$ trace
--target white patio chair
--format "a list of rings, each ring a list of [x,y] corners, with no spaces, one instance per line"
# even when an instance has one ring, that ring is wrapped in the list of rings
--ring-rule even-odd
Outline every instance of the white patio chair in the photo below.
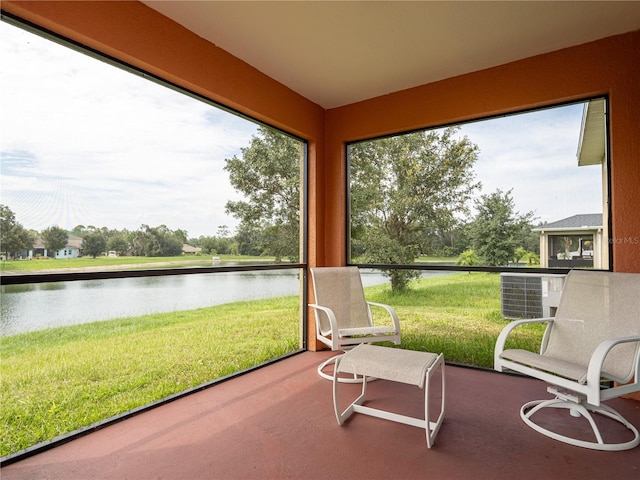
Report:
[[[566,278],[556,316],[552,318],[513,321],[505,327],[498,337],[495,350],[494,367],[497,371],[512,370],[550,383],[547,389],[556,398],[526,403],[521,409],[521,417],[528,426],[549,437],[572,445],[599,450],[627,450],[640,444],[639,431],[616,411],[601,402],[640,390],[640,274],[602,272],[573,270]],[[595,441],[579,439],[543,427],[540,420],[536,422],[532,417],[550,407],[567,409],[574,418],[586,417],[595,436]],[[509,335],[519,325],[536,322],[548,322],[539,354],[519,349],[504,349]],[[592,412],[619,422],[632,432],[634,439],[617,443],[605,442]]]
[[[344,351],[359,344],[387,341],[400,345],[400,325],[395,311],[388,305],[366,301],[358,267],[320,267],[311,269],[316,303],[308,305],[315,310],[317,339],[324,343],[334,351]],[[386,310],[385,317],[389,318],[386,323],[376,325],[371,306]],[[319,376],[332,381],[334,376],[322,371],[329,365],[335,362],[337,355],[322,363],[318,368]],[[339,378],[342,383],[358,383],[363,380],[355,375],[353,379]]]

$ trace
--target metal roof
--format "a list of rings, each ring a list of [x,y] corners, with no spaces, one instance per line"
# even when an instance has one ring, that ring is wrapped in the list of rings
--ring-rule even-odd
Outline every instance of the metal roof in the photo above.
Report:
[[[551,222],[535,228],[531,230],[533,231],[564,230],[593,230],[603,228],[603,215],[599,213],[597,214],[579,214],[553,222]]]

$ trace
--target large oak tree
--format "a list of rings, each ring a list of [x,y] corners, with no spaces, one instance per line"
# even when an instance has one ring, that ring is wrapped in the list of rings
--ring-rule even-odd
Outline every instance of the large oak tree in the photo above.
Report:
[[[257,231],[261,233],[257,237],[261,254],[275,256],[278,262],[284,257],[295,263],[299,259],[300,217],[300,186],[302,158],[302,142],[270,128],[260,127],[258,134],[253,137],[250,146],[242,149],[242,159],[235,156],[226,160],[225,170],[229,172],[230,182],[233,187],[244,195],[245,200],[227,202],[226,211],[240,220],[239,232]]]
[[[412,264],[422,251],[429,232],[435,229],[448,229],[456,224],[456,214],[466,212],[468,203],[480,185],[475,179],[473,166],[478,157],[479,148],[466,137],[456,137],[457,128],[448,128],[441,131],[423,131],[351,144],[349,149],[351,217],[352,258],[359,259],[364,263],[379,264]],[[394,292],[407,288],[409,281],[420,274],[414,270],[389,269],[382,272],[391,279],[391,287]]]

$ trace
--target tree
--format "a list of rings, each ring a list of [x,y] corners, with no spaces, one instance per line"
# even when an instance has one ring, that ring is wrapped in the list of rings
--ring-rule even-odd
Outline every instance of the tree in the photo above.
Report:
[[[142,225],[140,228],[131,234],[131,252],[133,256],[145,256],[148,249],[148,246],[151,241],[150,235],[147,234],[145,228],[149,227],[146,225]]]
[[[226,225],[220,225],[222,226],[218,226],[217,233],[217,237],[221,238],[230,239],[232,235],[230,230],[228,226]]]
[[[449,224],[445,228],[437,226],[425,232],[423,255],[440,256],[450,257],[461,254],[468,247],[468,240],[466,237],[465,225],[460,221],[456,221],[453,225]]]
[[[520,246],[515,249],[514,262],[512,262],[518,265],[522,259],[525,263],[529,265],[540,265],[540,259],[538,254],[532,251],[530,251],[523,247]]]
[[[155,257],[162,256],[177,256],[182,254],[182,246],[185,242],[187,237],[186,232],[180,230],[172,231],[164,225],[157,227],[150,227],[144,224],[133,234],[132,245],[132,250],[134,255],[141,256]]]
[[[107,249],[112,250],[116,252],[120,255],[127,253],[129,249],[129,243],[126,236],[126,233],[114,233],[107,241]]]
[[[260,245],[264,244],[262,239],[263,235],[261,230],[255,226],[245,223],[241,223],[237,228],[235,237],[237,246],[238,253],[241,255],[257,256],[261,254],[262,252]]]
[[[14,256],[20,251],[32,249],[34,242],[33,235],[23,227],[20,223],[16,221],[15,215],[10,208],[4,205],[0,205],[0,249],[7,254],[8,257]]]
[[[95,258],[103,253],[106,249],[107,243],[102,233],[98,231],[88,234],[83,237],[82,245],[83,255],[89,255]]]
[[[207,254],[218,254],[217,247],[217,242],[215,237],[207,236],[201,236],[197,239],[190,239],[188,243],[191,245],[202,248],[202,253]]]
[[[512,190],[504,192],[498,188],[494,193],[483,195],[476,202],[477,213],[469,227],[470,235],[474,250],[488,265],[497,266],[507,265],[509,261],[515,258],[517,247],[522,246],[528,236],[533,218],[533,212],[522,214],[514,211],[515,206],[511,194]]]
[[[45,247],[49,252],[53,252],[54,258],[57,254],[57,251],[62,249],[67,246],[68,240],[68,233],[64,230],[58,226],[52,226],[42,231],[41,235]]]
[[[87,227],[81,224],[77,224],[71,231],[71,235],[72,234],[79,237],[83,237],[88,233],[87,231]]]
[[[465,212],[473,192],[479,188],[472,168],[477,159],[479,150],[467,137],[455,138],[456,128],[447,128],[441,132],[423,131],[398,136],[351,144],[349,152],[350,168],[351,220],[351,236],[354,245],[363,251],[362,258],[368,263],[391,264],[412,264],[428,242],[426,233],[435,229],[447,230],[456,224],[456,213]],[[387,270],[383,272],[391,279],[392,291],[397,292],[407,288],[409,281],[418,276],[419,272],[408,270]]]
[[[462,252],[457,258],[456,265],[470,266],[478,265],[482,262],[473,249],[469,249]]]
[[[262,254],[275,255],[278,261],[284,256],[294,263],[299,257],[300,211],[300,177],[302,150],[302,144],[293,138],[266,127],[260,127],[257,135],[253,136],[249,147],[241,149],[242,158],[233,157],[226,160],[225,170],[229,173],[231,185],[245,196],[246,200],[226,202],[226,212],[233,215],[241,221],[238,231],[248,232],[257,228],[262,232],[260,249]]]
[[[177,229],[172,232],[171,231],[171,235],[181,243],[181,247],[182,249],[182,244],[186,244],[188,236],[187,231],[181,229]]]
[[[216,236],[214,237],[213,248],[218,254],[231,254],[233,247],[233,240],[231,232],[228,226],[224,225],[218,227]]]

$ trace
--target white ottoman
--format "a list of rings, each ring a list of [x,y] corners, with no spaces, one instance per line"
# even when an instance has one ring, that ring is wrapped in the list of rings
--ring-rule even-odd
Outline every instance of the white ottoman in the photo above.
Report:
[[[431,448],[444,418],[445,396],[445,370],[443,354],[438,354],[385,347],[367,344],[360,344],[337,359],[334,371],[333,386],[333,394],[334,408],[337,420],[340,425],[355,412],[369,415],[425,429],[427,446]],[[425,418],[421,419],[364,406],[367,382],[367,377],[375,378],[415,385],[425,390]],[[363,376],[361,395],[357,398],[340,414],[338,404],[338,373],[354,374]],[[429,387],[431,376],[441,366],[441,405],[440,412],[436,421],[431,423],[429,416]]]

